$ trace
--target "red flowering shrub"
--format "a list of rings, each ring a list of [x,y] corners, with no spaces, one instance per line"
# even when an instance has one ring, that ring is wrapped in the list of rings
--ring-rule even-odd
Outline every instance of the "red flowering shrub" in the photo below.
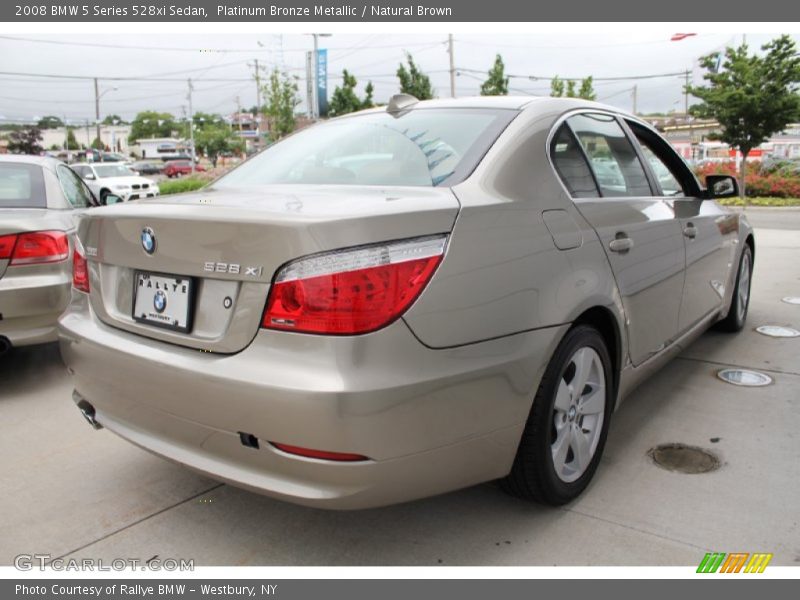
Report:
[[[745,180],[745,187],[746,195],[752,197],[764,197],[795,198],[800,197],[800,175],[780,169],[773,171],[762,167],[761,161],[752,161],[747,163],[747,170]],[[720,174],[738,176],[735,163],[731,162],[707,163],[696,168],[695,172],[702,183],[707,175]]]

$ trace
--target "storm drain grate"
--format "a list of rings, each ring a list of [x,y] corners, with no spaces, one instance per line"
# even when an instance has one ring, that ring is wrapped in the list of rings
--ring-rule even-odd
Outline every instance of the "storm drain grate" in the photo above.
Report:
[[[788,296],[790,297],[785,297],[781,300],[785,303],[796,305],[800,305],[800,297],[796,297]]]
[[[746,369],[724,369],[717,372],[718,378],[728,383],[739,386],[752,387],[759,387],[769,385],[773,381],[771,377],[763,373]]]
[[[710,472],[719,468],[720,462],[716,455],[709,451],[701,448],[678,443],[660,444],[652,449],[648,453],[658,467],[671,471],[689,474],[696,474]]]
[[[764,325],[756,328],[756,331],[764,335],[781,338],[791,338],[800,336],[800,332],[790,327],[777,326],[773,325]]]

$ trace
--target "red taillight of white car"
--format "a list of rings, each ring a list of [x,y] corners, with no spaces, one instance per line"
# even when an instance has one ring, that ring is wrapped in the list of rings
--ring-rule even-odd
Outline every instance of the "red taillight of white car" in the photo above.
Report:
[[[447,240],[446,234],[360,247],[316,255],[294,261],[279,270],[270,292],[262,323],[265,328],[317,334],[348,335],[368,333],[386,326],[401,316],[419,295],[430,280],[443,257]]]
[[[88,262],[84,255],[80,251],[79,247],[76,247],[73,256],[73,286],[76,290],[87,293],[91,292],[90,291]]]
[[[67,234],[61,231],[40,231],[0,236],[0,259],[10,259],[10,266],[18,266],[59,262],[67,259],[69,255],[69,244]]]

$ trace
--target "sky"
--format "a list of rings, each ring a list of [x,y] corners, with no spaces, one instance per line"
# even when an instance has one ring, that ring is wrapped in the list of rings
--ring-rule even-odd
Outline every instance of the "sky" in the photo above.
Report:
[[[98,77],[101,95],[101,119],[112,113],[130,121],[141,110],[157,110],[181,117],[188,108],[186,78],[193,78],[193,110],[226,115],[256,105],[255,59],[266,71],[277,67],[299,77],[301,109],[305,106],[305,52],[313,47],[311,35],[247,34],[170,34],[57,35],[25,33],[0,35],[0,72],[16,74],[0,74],[0,122],[28,121],[45,115],[56,115],[78,125],[94,118],[94,83],[90,80],[37,77],[33,74]],[[697,58],[743,40],[743,32],[700,34],[675,42],[657,31],[628,33],[500,35],[454,34],[456,96],[476,95],[497,53],[502,54],[513,94],[549,95],[550,77],[577,78],[593,75],[598,100],[631,111],[634,85],[637,89],[637,108],[639,113],[683,111],[683,74],[624,81],[597,81],[601,78],[661,75],[689,71],[698,76]],[[344,67],[358,78],[360,96],[368,80],[375,86],[375,101],[385,102],[399,90],[395,72],[406,51],[411,53],[422,69],[430,76],[438,97],[450,97],[447,34],[338,34],[320,39],[320,47],[329,48],[329,95],[340,81]],[[775,35],[744,33],[751,48],[758,48]],[[159,78],[163,81],[114,81],[114,77]]]

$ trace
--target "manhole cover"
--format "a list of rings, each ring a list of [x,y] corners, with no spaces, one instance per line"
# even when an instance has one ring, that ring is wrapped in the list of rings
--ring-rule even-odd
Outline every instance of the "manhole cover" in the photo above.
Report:
[[[788,338],[800,336],[800,332],[792,328],[788,327],[768,325],[756,327],[756,331],[764,335],[773,337]]]
[[[733,385],[752,387],[757,387],[769,385],[773,381],[771,377],[762,373],[745,369],[724,369],[717,372],[717,376],[722,380]]]
[[[800,297],[785,297],[781,300],[785,303],[797,305],[800,305]]]
[[[720,464],[719,459],[710,451],[700,448],[677,443],[659,445],[648,452],[655,464],[666,470],[689,474],[706,473],[717,469]]]

